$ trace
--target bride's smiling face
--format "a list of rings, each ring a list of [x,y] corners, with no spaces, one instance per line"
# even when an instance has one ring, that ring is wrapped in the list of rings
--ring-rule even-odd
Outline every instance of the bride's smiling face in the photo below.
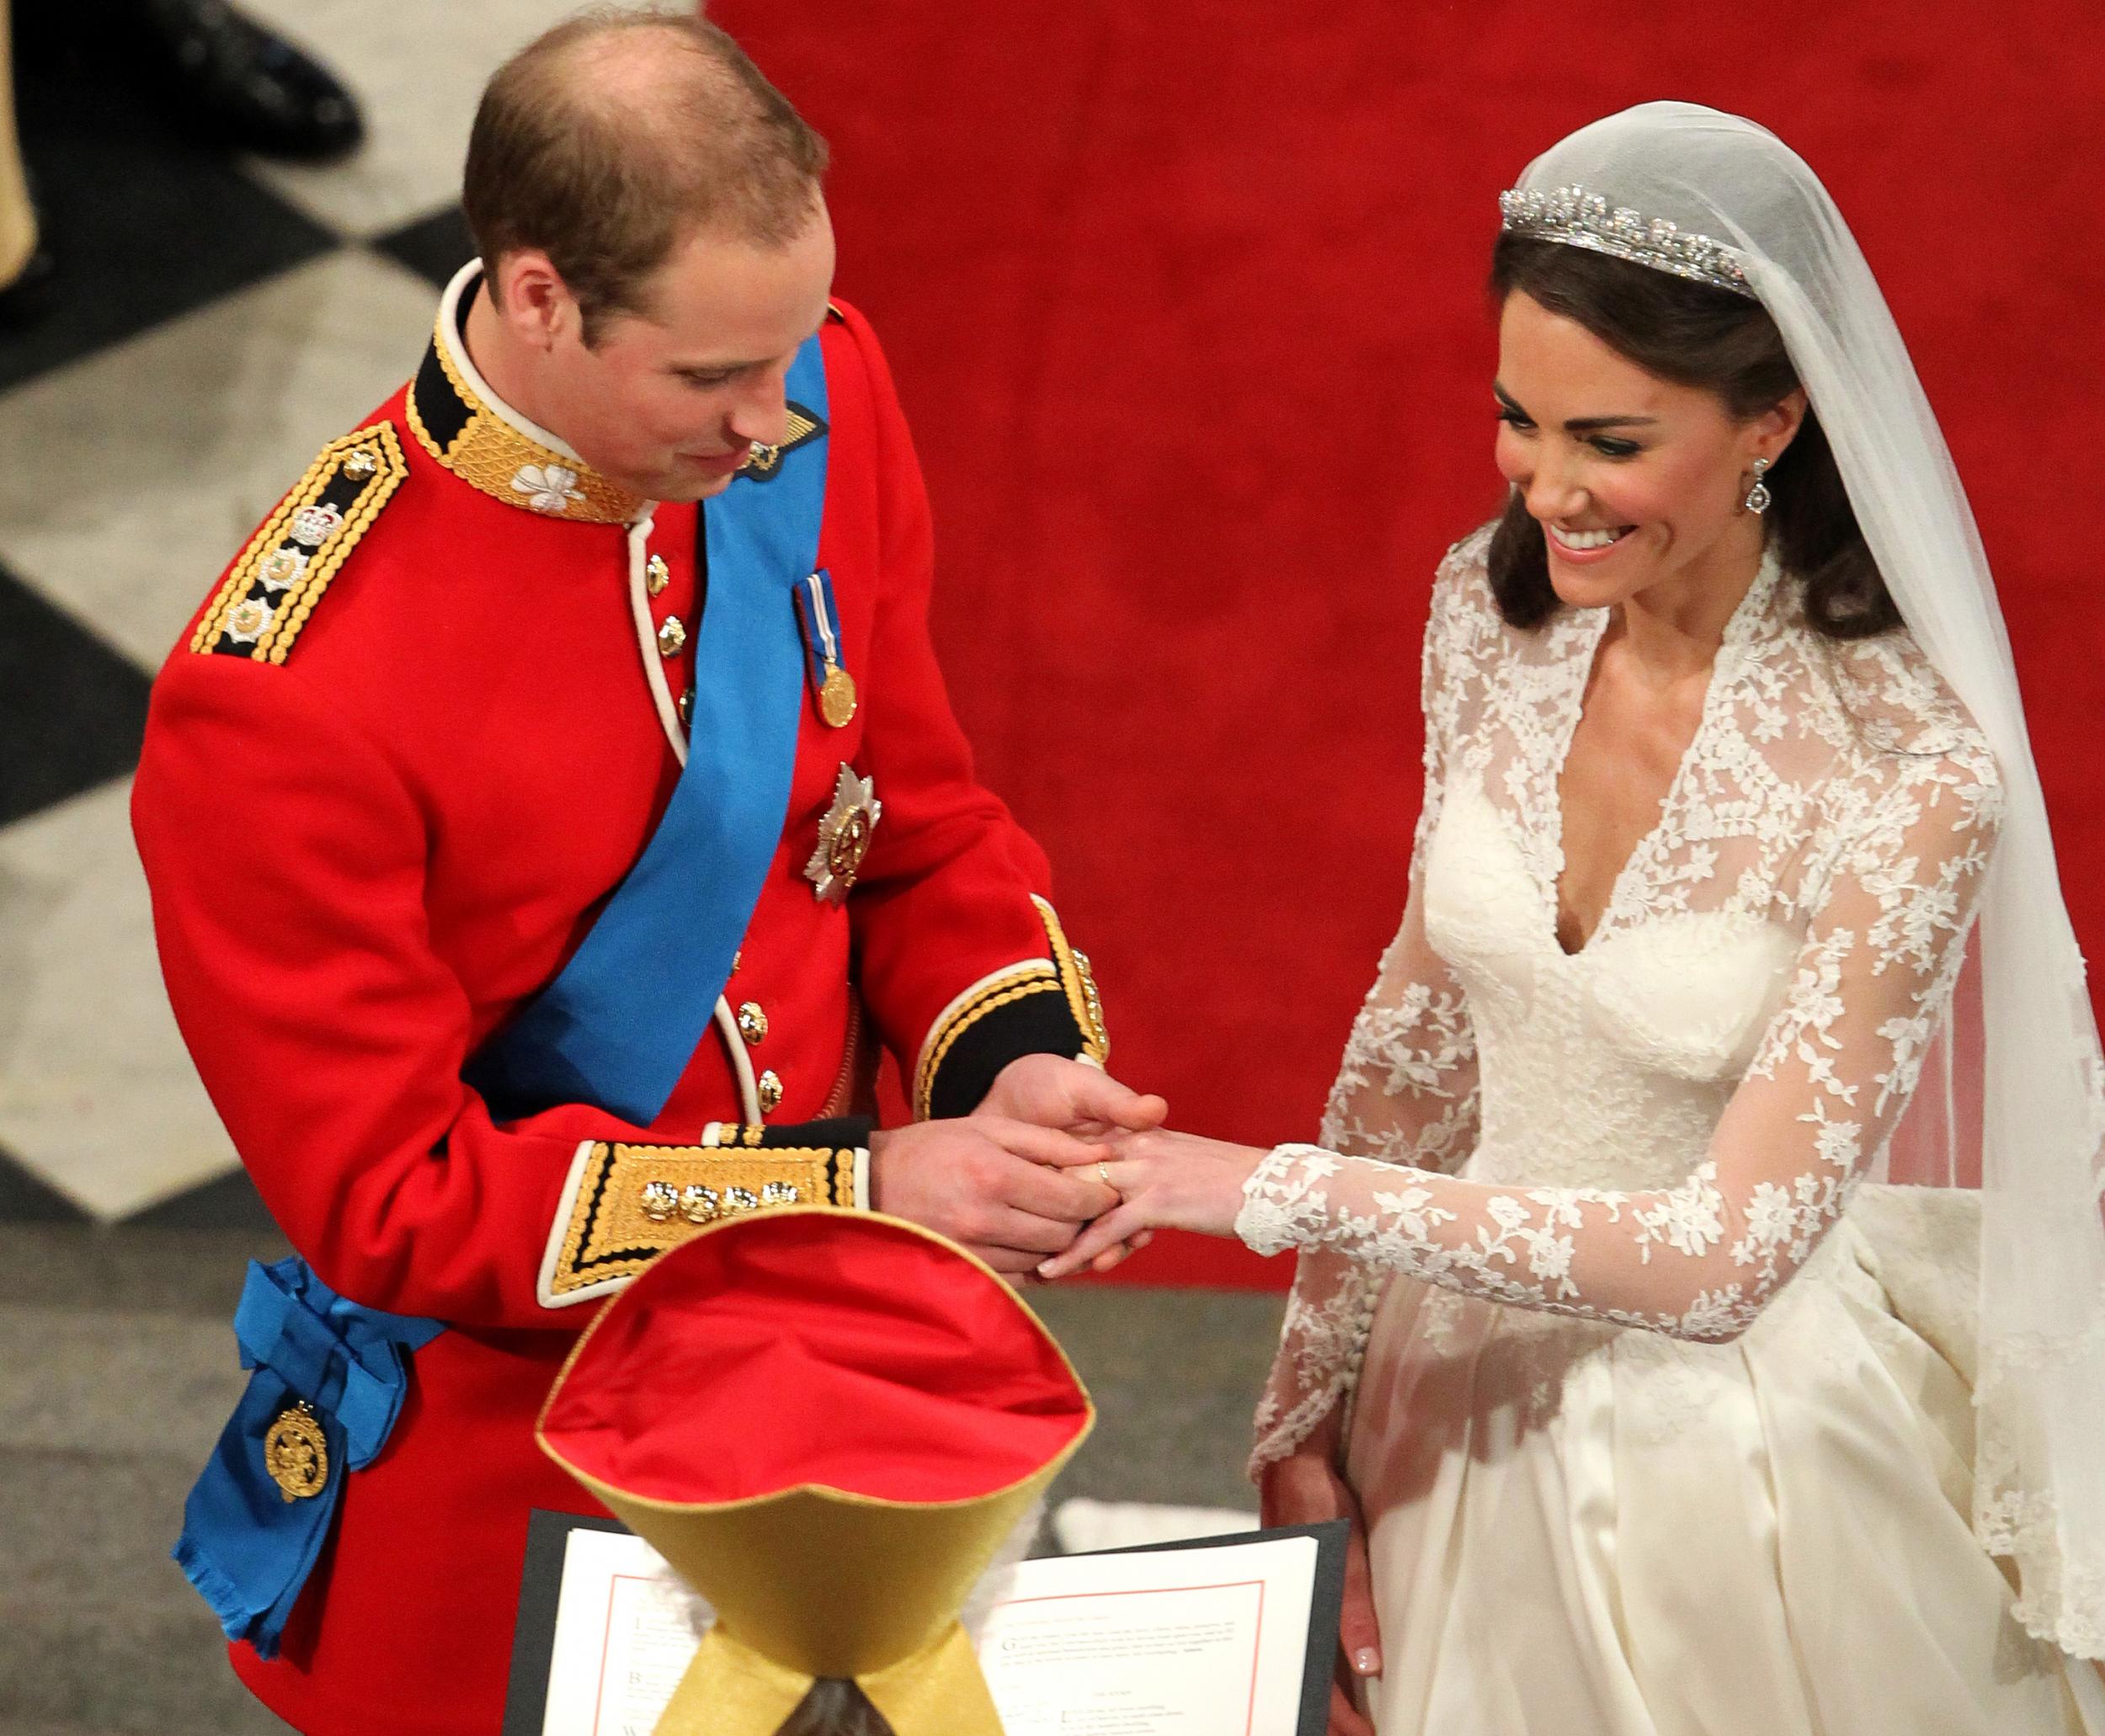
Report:
[[[1671,382],[1646,371],[1582,327],[1516,290],[1506,297],[1500,319],[1496,463],[1544,532],[1550,583],[1566,605],[1581,608],[1612,606],[1665,585],[1660,603],[1750,580],[1762,545],[1761,519],[1744,508],[1756,458],[1776,459],[1797,429],[1804,403],[1800,394],[1748,422],[1735,421],[1715,391]]]

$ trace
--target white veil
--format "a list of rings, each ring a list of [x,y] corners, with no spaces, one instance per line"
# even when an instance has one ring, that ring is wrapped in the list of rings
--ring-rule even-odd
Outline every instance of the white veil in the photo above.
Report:
[[[2017,1615],[2031,1632],[2080,1656],[2105,1659],[2105,1073],[2081,959],[2065,908],[2005,627],[1982,545],[1942,434],[1873,274],[1833,201],[1809,167],[1772,134],[1746,120],[1697,105],[1663,102],[1633,108],[1576,131],[1530,165],[1517,189],[1572,215],[1562,189],[1600,197],[1624,221],[1598,230],[1580,216],[1553,237],[1655,264],[1677,257],[1708,261],[1697,237],[1709,237],[1776,321],[1830,441],[1869,548],[1910,630],[1989,739],[2006,789],[2006,809],[1957,1008],[1894,1142],[1890,1179],[1980,1189],[1975,1531],[1989,1551],[2013,1561],[2021,1578]]]

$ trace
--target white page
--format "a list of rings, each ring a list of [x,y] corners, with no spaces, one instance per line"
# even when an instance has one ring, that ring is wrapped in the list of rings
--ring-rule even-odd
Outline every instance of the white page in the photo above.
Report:
[[[994,1598],[975,1637],[982,1666],[1009,1736],[1290,1736],[1296,1730],[1317,1551],[1314,1538],[1298,1537],[1188,1550],[1043,1558],[1015,1563],[988,1586]],[[706,1629],[710,1613],[650,1546],[634,1536],[579,1528],[568,1534],[542,1736],[648,1736]]]
[[[707,1606],[684,1586],[660,1554],[638,1536],[579,1527],[568,1536],[542,1736],[649,1736],[711,1620]]]
[[[1297,1728],[1318,1547],[1314,1538],[1298,1537],[1209,1548],[1038,1559],[1018,1563],[991,1607],[979,1637],[979,1659],[1009,1736],[1290,1736]]]

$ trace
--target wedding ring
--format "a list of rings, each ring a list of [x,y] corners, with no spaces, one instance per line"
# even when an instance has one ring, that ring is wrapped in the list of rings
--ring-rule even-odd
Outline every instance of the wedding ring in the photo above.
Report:
[[[1117,1189],[1109,1175],[1106,1160],[1099,1159],[1096,1165],[1104,1185],[1116,1192]]]

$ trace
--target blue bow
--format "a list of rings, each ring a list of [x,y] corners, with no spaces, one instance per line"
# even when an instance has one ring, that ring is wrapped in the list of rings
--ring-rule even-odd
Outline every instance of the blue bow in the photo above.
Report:
[[[274,1655],[287,1618],[325,1541],[342,1493],[344,1473],[370,1464],[388,1439],[407,1393],[410,1354],[444,1329],[438,1321],[390,1315],[351,1302],[331,1290],[296,1256],[265,1267],[252,1260],[233,1324],[243,1366],[253,1371],[245,1393],[184,1505],[184,1528],[173,1556],[216,1613],[229,1640],[246,1640],[265,1659]],[[326,1480],[317,1491],[289,1499],[266,1467],[265,1440],[285,1413],[304,1401],[322,1430],[328,1463]]]

